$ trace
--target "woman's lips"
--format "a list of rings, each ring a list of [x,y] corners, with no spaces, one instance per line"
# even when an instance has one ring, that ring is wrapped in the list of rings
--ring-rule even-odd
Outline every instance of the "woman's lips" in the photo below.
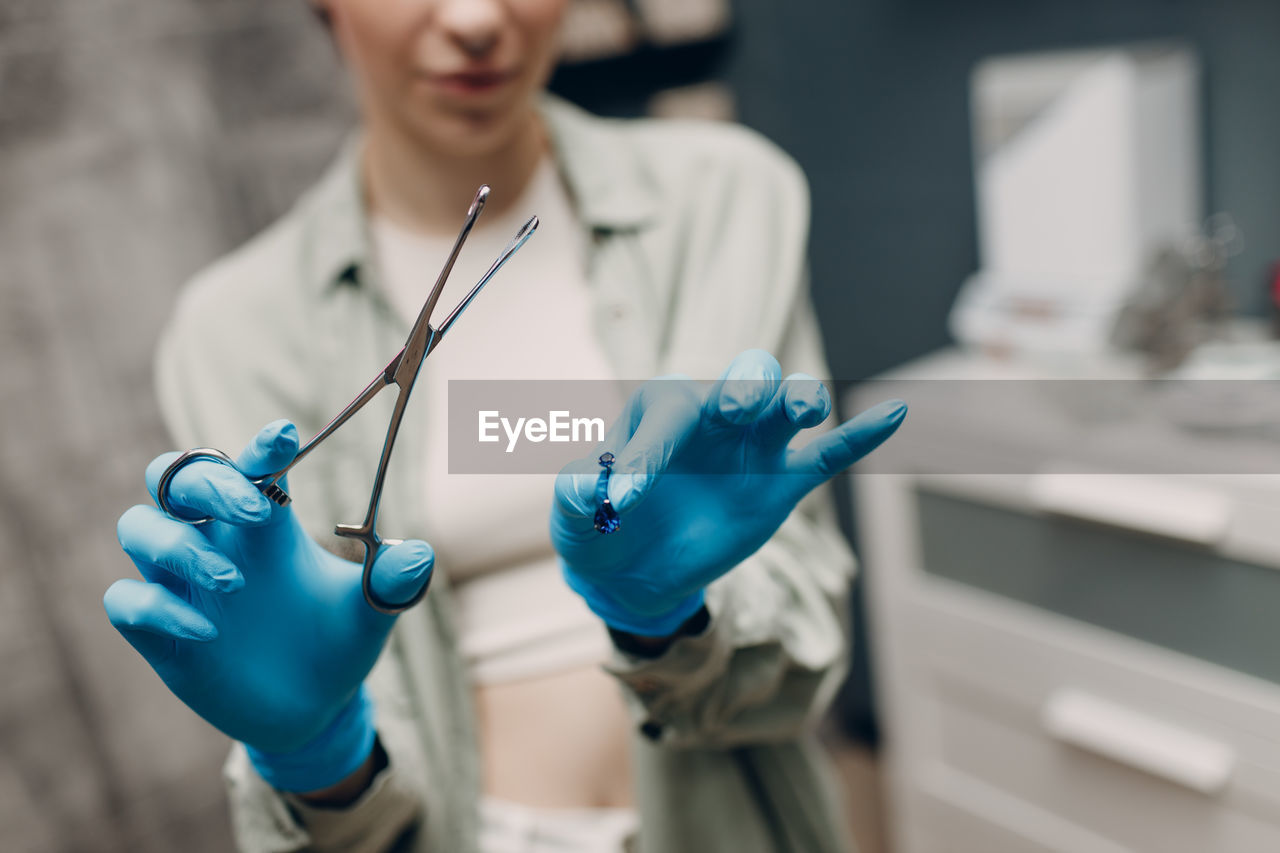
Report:
[[[497,90],[516,76],[514,72],[506,71],[487,70],[450,73],[446,74],[429,74],[425,75],[429,82],[447,92],[457,95],[477,95],[489,93]]]

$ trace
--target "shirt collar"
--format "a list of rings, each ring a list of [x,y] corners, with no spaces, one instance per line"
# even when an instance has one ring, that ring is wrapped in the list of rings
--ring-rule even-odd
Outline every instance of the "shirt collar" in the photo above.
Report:
[[[541,105],[541,111],[550,135],[553,155],[565,179],[584,227],[598,231],[613,231],[638,229],[652,223],[658,213],[660,196],[657,184],[634,147],[633,137],[624,131],[625,120],[599,118],[555,96],[546,95]]]
[[[618,120],[598,118],[554,96],[546,95],[539,106],[551,139],[552,152],[585,228],[597,233],[643,229],[655,220],[659,206],[659,190]],[[361,276],[367,273],[370,250],[360,165],[361,135],[348,138],[331,167],[300,204],[310,269],[308,277],[323,292],[341,283],[361,283]]]
[[[360,157],[362,137],[357,133],[345,141],[338,155],[321,179],[299,203],[303,224],[304,245],[303,257],[308,267],[307,273],[308,283],[324,292],[341,283],[358,283],[369,254],[369,243],[361,180]]]

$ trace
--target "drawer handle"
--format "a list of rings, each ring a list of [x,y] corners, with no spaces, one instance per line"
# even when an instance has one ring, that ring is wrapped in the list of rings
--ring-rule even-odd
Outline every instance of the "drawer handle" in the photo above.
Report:
[[[1133,475],[1075,474],[1044,473],[1035,476],[1030,485],[1031,503],[1041,511],[1210,547],[1220,543],[1228,530],[1231,508],[1229,500],[1221,494],[1167,481]]]
[[[1234,750],[1227,744],[1169,724],[1163,721],[1074,689],[1062,689],[1052,694],[1043,709],[1042,722],[1047,732],[1056,739],[1204,794],[1212,794],[1221,790],[1229,780],[1235,764]]]

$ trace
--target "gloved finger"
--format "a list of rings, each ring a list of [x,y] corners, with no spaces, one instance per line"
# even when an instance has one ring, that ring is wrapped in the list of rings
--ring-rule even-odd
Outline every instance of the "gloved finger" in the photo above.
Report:
[[[777,451],[785,448],[801,430],[817,426],[830,414],[832,403],[830,394],[822,382],[807,374],[797,373],[789,376],[783,381],[778,392],[753,424],[754,436],[765,451]]]
[[[370,583],[376,596],[384,602],[396,603],[410,601],[429,581],[433,571],[435,555],[430,545],[422,540],[411,540],[395,545],[383,545],[372,565]],[[369,607],[363,607],[372,618],[392,618]]]
[[[587,520],[586,526],[590,528],[597,508],[596,488],[601,468],[596,457],[576,459],[564,466],[557,476],[554,485],[554,497],[556,509],[566,517]]]
[[[176,578],[214,592],[231,593],[243,587],[244,579],[238,568],[201,533],[191,525],[172,519],[155,507],[138,505],[126,510],[117,523],[117,533],[121,546],[147,580],[161,582],[157,569]]]
[[[797,497],[802,496],[868,454],[892,435],[898,428],[906,414],[906,404],[900,400],[890,400],[876,405],[837,427],[828,434],[820,436],[804,447],[789,454],[787,461],[788,472],[797,476],[787,478],[790,486],[798,491]]]
[[[766,410],[776,394],[782,375],[780,365],[770,353],[760,349],[749,349],[737,355],[708,393],[704,405],[704,412],[715,422],[742,425],[754,421]]]
[[[693,389],[691,378],[684,374],[669,374],[650,379],[642,383],[628,398],[619,417],[612,423],[598,451],[608,450],[616,455],[621,447],[625,445],[639,425],[646,411],[666,394],[682,395],[690,393]]]
[[[614,451],[615,459],[608,485],[608,496],[616,511],[622,513],[635,506],[648,492],[670,465],[672,460],[697,433],[701,422],[701,396],[691,381],[680,378],[655,380],[645,383],[636,395],[634,426],[622,447]]]
[[[104,594],[103,603],[110,622],[151,665],[158,669],[172,652],[174,641],[209,642],[219,635],[216,626],[192,604],[160,585],[132,579],[121,579],[112,584]]]

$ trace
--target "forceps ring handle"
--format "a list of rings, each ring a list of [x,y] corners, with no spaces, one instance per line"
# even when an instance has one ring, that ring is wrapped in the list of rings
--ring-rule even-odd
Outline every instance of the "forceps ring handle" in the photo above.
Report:
[[[211,515],[194,518],[178,513],[170,501],[170,486],[175,475],[190,463],[199,459],[209,459],[238,470],[233,459],[223,452],[214,448],[201,447],[185,451],[166,467],[159,480],[156,491],[156,501],[160,509],[167,515],[177,520],[196,526],[204,525],[215,518]],[[252,484],[261,488],[261,484],[272,476],[249,480]]]
[[[337,535],[358,540],[365,548],[362,577],[362,590],[367,603],[377,611],[388,614],[396,614],[417,604],[425,595],[430,584],[430,577],[415,596],[403,603],[388,602],[377,595],[372,586],[372,567],[382,544],[397,545],[403,540],[393,539],[381,539],[370,525],[351,525],[339,524],[334,531]],[[202,459],[209,459],[237,470],[234,460],[225,453],[214,448],[201,447],[183,452],[168,465],[161,476],[156,488],[156,500],[160,509],[170,517],[194,526],[199,526],[214,520],[212,515],[194,518],[179,513],[171,503],[169,491],[174,476],[190,463]],[[249,481],[259,488],[276,474],[269,474]]]
[[[394,603],[381,598],[372,588],[372,568],[381,546],[385,544],[391,546],[402,544],[402,539],[381,539],[369,523],[361,525],[338,524],[335,528],[335,535],[357,540],[364,546],[365,554],[363,563],[362,582],[362,591],[367,604],[378,612],[390,615],[394,615],[409,609],[423,599],[427,592],[433,572],[429,574],[427,580],[413,597],[402,603]]]

